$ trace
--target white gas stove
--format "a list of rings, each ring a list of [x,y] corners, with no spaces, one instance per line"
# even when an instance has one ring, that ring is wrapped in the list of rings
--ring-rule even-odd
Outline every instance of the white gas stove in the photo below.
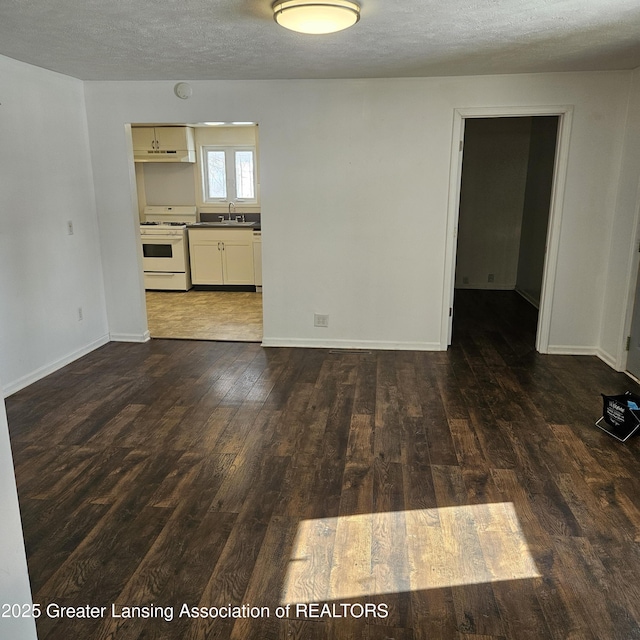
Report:
[[[196,221],[196,208],[171,206],[163,207],[151,206],[144,209],[145,219],[140,226],[140,232],[142,244],[145,289],[166,290],[180,290],[185,291],[191,288],[190,268],[187,231],[186,225]]]

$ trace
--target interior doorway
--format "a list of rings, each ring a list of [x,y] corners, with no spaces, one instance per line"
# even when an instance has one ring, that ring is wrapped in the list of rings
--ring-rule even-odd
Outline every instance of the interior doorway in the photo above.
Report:
[[[450,237],[447,282],[450,294],[445,322],[447,346],[454,340],[455,310],[455,293],[464,291],[501,292],[504,299],[513,296],[535,310],[532,348],[544,353],[548,349],[553,283],[557,258],[562,195],[564,190],[571,114],[569,109],[558,108],[536,109],[494,111],[488,110],[456,111],[449,220]],[[460,146],[456,150],[456,136]]]
[[[142,250],[142,272],[148,337],[164,338],[224,341],[261,342],[263,333],[261,221],[258,123],[254,122],[205,122],[201,123],[134,123],[130,124],[135,178],[134,187]]]
[[[465,123],[456,256],[455,287],[457,296],[462,290],[501,291],[506,309],[510,297],[519,294],[537,311],[540,303],[556,149],[559,116],[514,116],[498,118],[469,118]],[[453,341],[455,341],[457,324],[454,318]],[[530,347],[536,346],[534,335]]]

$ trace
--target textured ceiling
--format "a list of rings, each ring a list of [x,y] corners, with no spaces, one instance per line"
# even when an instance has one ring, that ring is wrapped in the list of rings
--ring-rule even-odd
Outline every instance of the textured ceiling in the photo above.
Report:
[[[640,3],[636,0],[374,0],[361,0],[361,21],[349,30],[326,36],[306,36],[287,31],[273,22],[270,0],[0,0],[0,54],[86,80],[174,80],[393,77],[561,71],[628,69],[640,66]]]

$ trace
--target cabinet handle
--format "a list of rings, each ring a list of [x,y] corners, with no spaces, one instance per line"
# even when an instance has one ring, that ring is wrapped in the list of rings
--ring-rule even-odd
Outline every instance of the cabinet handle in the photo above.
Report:
[[[223,241],[221,244],[222,244],[222,251],[226,250],[225,249],[225,246]]]

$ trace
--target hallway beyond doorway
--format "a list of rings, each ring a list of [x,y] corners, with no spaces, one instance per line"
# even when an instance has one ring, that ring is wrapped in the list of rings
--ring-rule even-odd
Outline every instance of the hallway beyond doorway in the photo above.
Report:
[[[515,291],[503,291],[455,289],[455,315],[453,329],[453,344],[462,348],[467,356],[479,351],[486,357],[486,350],[490,348],[496,358],[501,358],[510,365],[514,358],[524,357],[531,352],[535,353],[535,343],[538,315],[538,310]]]

